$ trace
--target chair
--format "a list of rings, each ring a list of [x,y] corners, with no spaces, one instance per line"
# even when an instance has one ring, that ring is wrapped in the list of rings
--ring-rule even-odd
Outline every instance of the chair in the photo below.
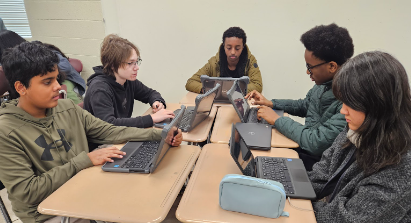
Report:
[[[12,223],[11,219],[1,197],[0,198],[0,211],[1,211],[6,223]],[[0,190],[1,190],[5,188],[3,184],[0,181]]]
[[[81,61],[77,59],[73,58],[69,58],[69,61],[70,63],[77,72],[81,73],[82,69],[83,69],[83,65]]]
[[[4,93],[8,91],[10,92],[10,86],[7,79],[6,78],[3,70],[1,66],[0,67],[0,96],[4,95]]]

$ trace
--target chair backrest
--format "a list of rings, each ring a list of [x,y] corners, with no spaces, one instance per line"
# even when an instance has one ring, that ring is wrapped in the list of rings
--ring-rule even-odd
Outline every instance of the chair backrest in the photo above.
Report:
[[[69,58],[69,61],[72,66],[73,66],[76,71],[80,73],[82,71],[83,67],[83,65],[81,61],[77,59],[73,58]]]
[[[61,90],[59,92],[59,99],[66,99],[67,97],[67,86],[64,84],[61,85]]]
[[[9,91],[10,94],[10,86],[7,79],[6,78],[3,70],[1,66],[0,67],[0,96],[4,94],[5,92]]]

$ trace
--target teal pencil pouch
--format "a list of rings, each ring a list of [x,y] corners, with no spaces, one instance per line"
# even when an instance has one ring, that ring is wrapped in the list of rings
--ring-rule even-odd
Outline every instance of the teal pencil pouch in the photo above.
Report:
[[[289,213],[283,211],[286,200],[286,196],[283,185],[278,182],[270,180],[257,178],[234,174],[228,174],[220,181],[219,196],[219,206],[225,210],[244,213],[254,215],[270,218],[277,218],[281,216],[289,217]]]

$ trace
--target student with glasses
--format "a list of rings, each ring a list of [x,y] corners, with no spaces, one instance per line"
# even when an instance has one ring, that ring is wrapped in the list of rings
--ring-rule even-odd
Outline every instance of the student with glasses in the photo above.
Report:
[[[295,100],[281,99],[268,100],[257,91],[250,92],[245,98],[255,98],[254,104],[260,105],[258,112],[258,117],[263,118],[273,125],[281,133],[298,143],[300,147],[295,149],[304,163],[307,170],[311,170],[314,163],[319,161],[324,150],[330,147],[335,138],[343,129],[346,123],[343,115],[339,113],[342,103],[336,99],[332,91],[332,81],[339,68],[353,55],[354,49],[352,40],[347,30],[334,24],[317,26],[308,31],[301,36],[301,41],[304,45],[306,49],[304,55],[306,63],[306,72],[315,84],[309,91],[304,99]],[[273,109],[283,110],[289,114],[305,118],[305,125],[301,124],[288,117],[281,117],[276,114]]]
[[[137,74],[141,63],[140,52],[134,44],[125,39],[113,34],[111,34],[104,38],[101,48],[101,58],[102,66],[97,66],[93,68],[95,73],[89,77],[87,81],[88,89],[84,101],[84,108],[95,116],[107,122],[117,126],[122,126],[144,128],[151,127],[155,123],[174,117],[173,111],[165,110],[166,104],[160,93],[148,87],[137,79]],[[153,109],[154,114],[131,118],[135,99],[144,103],[149,103]]]

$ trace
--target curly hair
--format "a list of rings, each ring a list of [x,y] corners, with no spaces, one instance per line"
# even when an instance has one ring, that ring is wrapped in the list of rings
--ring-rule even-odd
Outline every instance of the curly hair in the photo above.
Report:
[[[3,54],[2,61],[2,65],[5,75],[13,90],[15,91],[14,86],[15,82],[19,81],[27,88],[29,88],[31,79],[36,76],[43,76],[50,72],[52,72],[58,69],[59,58],[56,54],[46,47],[40,44],[32,43],[28,42],[24,42],[19,45],[12,48],[7,49]]]
[[[243,40],[243,45],[247,44],[246,43],[247,38],[245,33],[244,30],[239,27],[230,27],[230,28],[226,30],[223,34],[222,40],[224,45],[225,39],[225,38],[236,37]]]
[[[300,40],[308,51],[312,51],[313,55],[318,58],[325,61],[329,62],[333,61],[340,65],[344,64],[347,60],[353,56],[354,51],[354,47],[352,39],[349,34],[348,30],[344,28],[338,26],[334,23],[328,25],[323,25],[317,26],[308,31],[302,35]]]
[[[355,131],[358,135],[356,145],[359,145],[357,149],[357,163],[364,171],[367,176],[387,166],[399,163],[404,155],[411,149],[411,98],[410,87],[407,72],[400,62],[388,53],[374,51],[360,54],[346,62],[337,73],[334,79],[332,89],[336,98],[354,110],[365,113],[365,119],[361,126]]]

